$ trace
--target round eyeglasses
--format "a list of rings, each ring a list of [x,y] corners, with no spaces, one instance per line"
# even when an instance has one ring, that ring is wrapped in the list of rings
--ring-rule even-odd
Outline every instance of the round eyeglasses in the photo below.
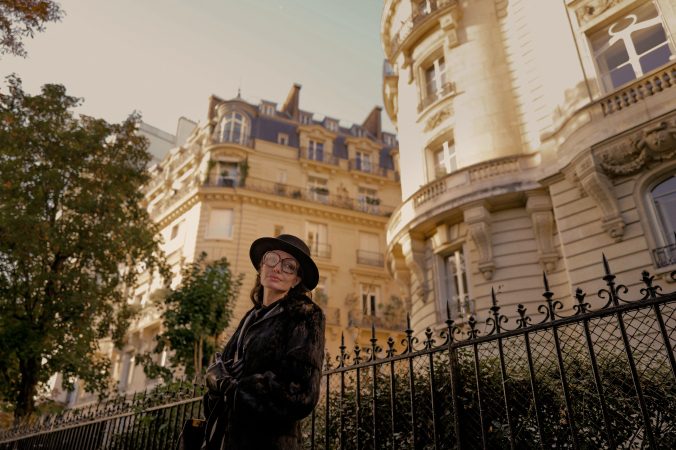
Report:
[[[298,264],[295,259],[291,258],[283,258],[278,254],[272,251],[263,254],[262,263],[269,267],[273,268],[281,262],[281,268],[283,272],[290,274],[296,274],[298,270]]]

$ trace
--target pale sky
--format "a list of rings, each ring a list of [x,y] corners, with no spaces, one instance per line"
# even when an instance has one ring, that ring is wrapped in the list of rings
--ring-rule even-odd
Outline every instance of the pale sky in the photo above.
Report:
[[[301,109],[340,119],[343,124],[361,123],[375,105],[382,105],[382,65],[384,56],[378,33],[383,0],[61,0],[60,4],[67,14],[61,22],[48,24],[46,30],[25,41],[28,57],[24,59],[6,55],[0,56],[0,73],[4,90],[4,77],[15,72],[22,78],[25,90],[35,94],[44,83],[64,83],[69,94],[84,98],[83,113],[119,123],[133,110],[141,111],[144,122],[173,133],[179,116],[202,122],[206,116],[208,97],[212,94],[228,99],[236,96],[239,86],[245,100],[256,103],[262,98],[282,104],[292,83],[301,83]],[[383,111],[383,128],[388,131],[395,130]]]

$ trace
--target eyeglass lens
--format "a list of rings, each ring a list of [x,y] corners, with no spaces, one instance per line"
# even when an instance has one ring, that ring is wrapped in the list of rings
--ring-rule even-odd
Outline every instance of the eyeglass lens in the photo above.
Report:
[[[286,258],[282,259],[281,256],[276,253],[272,252],[267,252],[263,258],[263,263],[269,267],[274,267],[281,262],[282,271],[289,274],[296,274],[298,267],[294,259],[290,258]]]

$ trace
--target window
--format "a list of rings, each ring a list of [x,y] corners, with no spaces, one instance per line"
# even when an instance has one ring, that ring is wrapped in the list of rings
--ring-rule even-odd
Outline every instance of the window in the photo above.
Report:
[[[425,75],[425,98],[434,99],[440,95],[446,82],[445,65],[444,56],[434,60],[424,71]]]
[[[217,172],[218,174],[216,182],[217,186],[231,187],[235,187],[239,186],[240,176],[239,164],[236,162],[227,162],[221,161],[217,163]]]
[[[380,295],[380,287],[375,285],[365,283],[361,283],[360,286],[361,293],[362,311],[363,316],[377,316],[377,306]]]
[[[231,239],[233,232],[233,210],[229,209],[211,209],[207,226],[206,235],[206,239]]]
[[[358,190],[357,202],[359,210],[363,211],[377,214],[379,211],[380,200],[375,189],[364,187],[359,187]]]
[[[327,180],[323,178],[309,176],[308,179],[308,192],[310,200],[323,203],[328,203],[329,191],[327,184]]]
[[[274,229],[273,236],[275,237],[280,235],[284,233],[284,229],[283,225],[274,225]]]
[[[311,222],[307,222],[307,237],[306,241],[310,249],[313,256],[317,256],[327,258],[331,257],[331,249],[328,243],[328,227],[326,224]]]
[[[650,194],[657,219],[658,236],[655,237],[659,247],[654,250],[655,259],[658,267],[664,267],[669,265],[676,264],[676,175],[672,175],[651,189]]]
[[[324,143],[318,141],[310,140],[308,146],[308,159],[313,160],[320,161],[324,161]]]
[[[636,79],[647,73],[668,63],[672,55],[667,36],[654,2],[650,1],[629,12],[607,26],[589,36],[589,38],[602,86],[605,91],[610,91]]]
[[[325,309],[328,305],[328,298],[327,281],[327,277],[319,277],[318,283],[313,292],[313,300]]]
[[[356,169],[365,172],[372,172],[372,163],[371,154],[366,152],[356,151]]]
[[[281,145],[288,146],[289,144],[289,138],[288,134],[282,133],[278,133],[277,139],[277,143]]]
[[[305,125],[309,125],[312,124],[312,114],[310,113],[300,113],[300,120],[301,124]]]
[[[275,114],[275,106],[274,104],[266,103],[262,103],[260,106],[260,110],[262,114],[271,116]]]
[[[170,239],[171,240],[175,239],[177,237],[179,230],[181,224],[179,223],[173,226],[171,230]]]
[[[338,124],[335,120],[329,119],[325,119],[324,123],[326,128],[331,131],[336,132],[338,131]]]
[[[221,127],[220,138],[222,142],[231,142],[245,145],[248,134],[248,122],[246,118],[243,114],[236,112],[230,112],[224,116],[221,122]]]
[[[432,150],[434,173],[434,179],[439,178],[444,176],[457,170],[457,163],[454,143],[445,140],[440,146],[435,148]]]
[[[384,263],[383,255],[380,250],[380,240],[378,234],[367,232],[359,232],[359,247],[357,251],[357,262],[361,264],[383,267]]]
[[[473,308],[468,294],[465,259],[462,249],[459,249],[444,257],[444,271],[442,281],[445,298],[442,298],[443,306],[442,312],[445,310],[445,302],[448,301],[451,307],[451,311],[455,312],[456,318],[467,320],[473,313]]]

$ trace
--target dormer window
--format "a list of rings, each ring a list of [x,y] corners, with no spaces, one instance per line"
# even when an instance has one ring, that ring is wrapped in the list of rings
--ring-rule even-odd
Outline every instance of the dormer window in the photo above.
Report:
[[[265,115],[272,116],[275,114],[276,106],[275,104],[266,102],[264,102],[260,104],[259,109],[261,113],[261,114]]]
[[[355,169],[364,172],[370,173],[372,170],[372,156],[370,152],[357,151],[355,154]]]
[[[230,142],[245,145],[247,142],[249,126],[248,124],[248,120],[244,114],[234,111],[226,114],[221,120],[220,137],[220,142]]]
[[[324,124],[324,125],[329,131],[336,132],[338,131],[338,122],[332,119],[325,119]]]
[[[312,124],[312,114],[310,113],[301,112],[300,115],[299,119],[301,124],[305,125],[309,125]]]
[[[631,11],[589,36],[590,41],[602,87],[607,92],[611,91],[642,76],[647,73],[668,63],[673,57],[673,52],[669,45],[669,41],[660,16],[652,0],[643,4]]]

